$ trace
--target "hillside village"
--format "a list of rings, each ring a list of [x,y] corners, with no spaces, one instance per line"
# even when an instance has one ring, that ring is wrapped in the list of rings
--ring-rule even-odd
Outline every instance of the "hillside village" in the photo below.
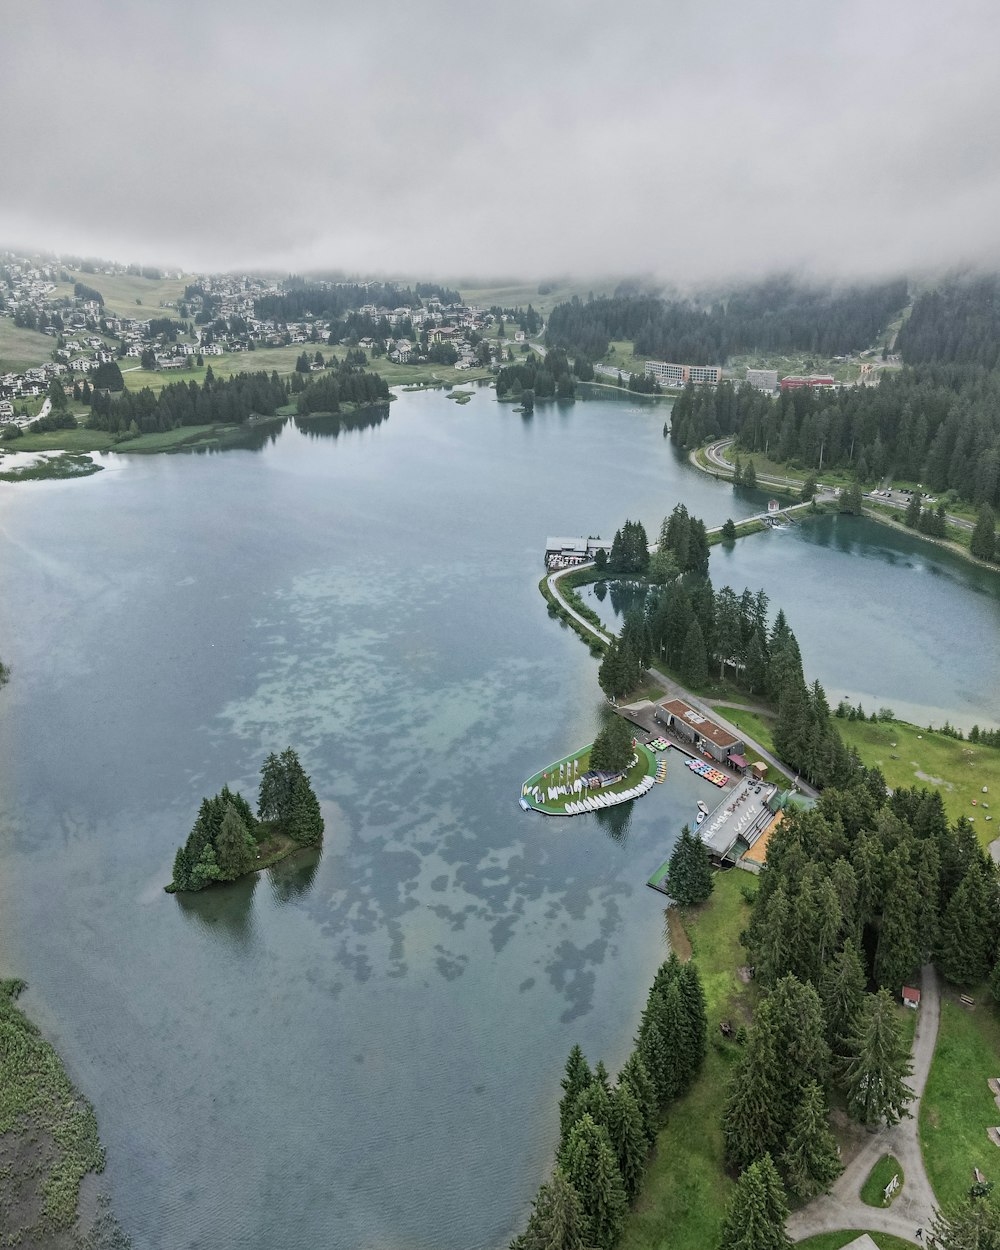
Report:
[[[0,374],[0,424],[24,426],[40,415],[39,405],[56,379],[68,395],[80,396],[80,387],[100,366],[117,362],[126,376],[129,368],[173,372],[204,364],[211,358],[275,347],[304,346],[297,368],[312,372],[324,369],[322,347],[340,345],[401,364],[439,363],[461,370],[501,363],[504,352],[484,336],[497,333],[500,321],[517,319],[523,327],[510,329],[510,342],[525,341],[522,310],[496,308],[489,310],[464,304],[457,292],[418,295],[379,283],[310,282],[307,292],[343,294],[344,317],[313,315],[308,308],[292,319],[262,314],[262,306],[280,304],[290,284],[247,274],[199,275],[188,279],[179,299],[136,310],[135,317],[108,310],[100,291],[102,277],[141,272],[142,277],[171,277],[179,284],[184,275],[86,263],[0,252],[0,328],[5,318],[21,329],[41,333],[53,339],[50,360]],[[393,294],[406,298],[389,306],[383,297]],[[362,303],[366,290],[377,297]]]

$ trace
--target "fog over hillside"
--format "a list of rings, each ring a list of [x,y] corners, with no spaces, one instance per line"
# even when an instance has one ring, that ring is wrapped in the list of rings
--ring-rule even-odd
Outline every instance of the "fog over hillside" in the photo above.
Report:
[[[4,7],[5,78],[0,241],[201,268],[264,266],[451,274],[652,273],[682,284],[782,270],[853,276],[1000,262],[997,75],[1000,8],[983,0],[944,6],[901,0],[823,4],[800,0],[681,4],[571,2],[378,6],[315,3],[149,6],[110,0],[8,0]]]

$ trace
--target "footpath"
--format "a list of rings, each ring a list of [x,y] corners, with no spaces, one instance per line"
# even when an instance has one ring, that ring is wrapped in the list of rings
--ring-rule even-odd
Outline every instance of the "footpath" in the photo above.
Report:
[[[922,1228],[925,1238],[938,1204],[924,1167],[918,1132],[919,1109],[934,1053],[940,1017],[940,995],[936,971],[929,963],[921,969],[922,995],[912,1053],[913,1073],[907,1082],[914,1093],[914,1100],[907,1106],[911,1116],[892,1127],[886,1127],[873,1134],[834,1184],[830,1193],[815,1199],[789,1217],[786,1228],[789,1237],[796,1242],[815,1235],[849,1229],[863,1229],[891,1234],[915,1245],[924,1244],[915,1235]],[[905,1178],[901,1192],[889,1208],[872,1208],[860,1200],[860,1190],[875,1164],[887,1153],[899,1160]]]
[[[647,670],[646,676],[663,690],[668,699],[682,699],[743,741],[774,769],[796,785],[801,792],[813,798],[817,797],[817,791],[803,780],[799,778],[761,744],[747,736],[745,732],[726,719],[685,688],[655,669]],[[610,644],[612,638],[606,631],[586,620],[563,598],[559,585],[559,579],[588,565],[577,565],[550,573],[546,580],[549,591],[565,612],[588,632],[606,644]]]

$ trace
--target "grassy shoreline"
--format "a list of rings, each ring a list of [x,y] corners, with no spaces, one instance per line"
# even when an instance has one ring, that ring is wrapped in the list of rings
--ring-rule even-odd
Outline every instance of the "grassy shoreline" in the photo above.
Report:
[[[5,1179],[0,1194],[0,1226],[6,1235],[3,1245],[41,1246],[70,1244],[59,1238],[74,1229],[78,1216],[81,1183],[87,1174],[103,1172],[105,1159],[92,1106],[73,1086],[55,1049],[15,1002],[25,983],[15,980],[0,981],[0,1174]]]

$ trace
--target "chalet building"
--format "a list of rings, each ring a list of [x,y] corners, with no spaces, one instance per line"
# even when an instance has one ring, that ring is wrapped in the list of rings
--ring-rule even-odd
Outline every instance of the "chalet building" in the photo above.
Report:
[[[684,701],[677,699],[664,702],[657,707],[654,715],[656,720],[692,746],[699,752],[707,754],[720,763],[744,770],[748,767],[744,757],[745,745],[743,741]]]

